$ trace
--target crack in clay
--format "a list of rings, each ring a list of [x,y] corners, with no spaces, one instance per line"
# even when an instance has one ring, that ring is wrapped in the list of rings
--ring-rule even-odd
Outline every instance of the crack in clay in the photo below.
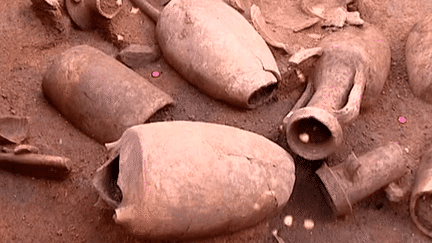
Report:
[[[262,61],[259,57],[255,55],[255,56],[261,64],[262,68],[265,72],[269,72],[275,77],[277,81],[280,81],[278,77],[279,77],[278,73],[274,70],[270,69],[266,69],[263,62]]]
[[[269,190],[269,191],[273,197],[276,204],[276,209],[279,205],[278,201],[277,199],[274,193],[274,192],[271,187],[268,181],[266,181],[267,186]]]

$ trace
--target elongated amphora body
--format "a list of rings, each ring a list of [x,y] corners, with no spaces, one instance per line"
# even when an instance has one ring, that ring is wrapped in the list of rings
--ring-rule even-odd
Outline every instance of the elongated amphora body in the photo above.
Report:
[[[277,88],[277,83],[281,78],[275,59],[266,43],[249,22],[238,12],[221,0],[171,0],[160,13],[144,0],[133,0],[142,10],[157,22],[156,29],[157,39],[166,61],[192,85],[212,98],[243,108],[252,109],[261,105],[273,96]]]

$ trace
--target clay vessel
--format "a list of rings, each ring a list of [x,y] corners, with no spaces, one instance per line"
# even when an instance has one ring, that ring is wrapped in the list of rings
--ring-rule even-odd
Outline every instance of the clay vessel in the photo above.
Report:
[[[409,83],[414,94],[421,99],[432,104],[432,24],[432,15],[429,15],[414,25],[409,33],[406,45],[406,61]]]
[[[107,20],[111,19],[117,15],[120,11],[122,6],[123,0],[66,0],[66,7],[69,14],[74,23],[83,30],[90,30],[98,27],[98,20]]]
[[[425,152],[421,159],[420,164],[418,168],[414,186],[411,196],[410,203],[410,211],[411,217],[416,226],[420,229],[423,233],[432,238],[432,211],[431,207],[432,199],[432,148],[429,148],[429,150]]]
[[[213,98],[243,108],[252,109],[261,105],[273,96],[277,87],[277,83],[281,78],[276,62],[270,50],[262,38],[242,15],[224,2],[219,0],[172,0],[160,12],[153,7],[144,0],[132,0],[139,8],[156,22],[156,31],[157,39],[166,61],[188,82],[204,93]]]
[[[323,183],[321,189],[327,197],[328,204],[332,207],[334,213],[338,216],[342,216],[352,214],[354,204],[369,196],[378,190],[384,187],[390,183],[403,176],[408,170],[406,160],[403,156],[403,152],[399,145],[395,143],[392,143],[378,148],[363,155],[358,158],[352,153],[350,157],[344,162],[334,167],[329,167],[324,163],[321,168],[315,172],[320,178]]]
[[[284,123],[288,144],[293,151],[304,158],[310,160],[317,160],[325,158],[334,152],[340,145],[343,138],[342,125],[349,123],[359,115],[360,106],[370,106],[378,97],[389,74],[391,55],[387,39],[374,27],[366,23],[363,28],[350,27],[330,35],[323,39],[319,45],[323,52],[317,63],[312,77],[304,94],[292,110],[284,119]]]
[[[172,98],[145,79],[112,57],[97,49],[86,45],[79,45],[71,48],[55,58],[54,62],[46,72],[42,82],[42,88],[45,95],[60,112],[66,118],[80,130],[101,143],[112,142],[118,139],[128,127],[144,123],[155,113],[162,108],[173,103]]]
[[[199,122],[176,121],[151,123],[132,127],[127,130],[118,141],[106,145],[111,158],[95,173],[94,184],[104,203],[115,210],[114,221],[126,227],[132,234],[146,239],[173,240],[199,238],[238,231],[252,226],[280,211],[287,203],[293,189],[295,177],[295,169],[292,157],[281,147],[260,135],[229,126]]]

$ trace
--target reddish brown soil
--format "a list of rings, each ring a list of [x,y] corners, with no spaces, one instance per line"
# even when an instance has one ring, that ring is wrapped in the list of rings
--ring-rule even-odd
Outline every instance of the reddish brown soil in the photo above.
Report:
[[[53,181],[28,177],[0,170],[0,242],[148,242],[136,238],[112,221],[113,212],[96,208],[97,195],[91,184],[93,172],[105,162],[105,147],[78,131],[49,104],[42,94],[41,83],[43,74],[55,56],[73,46],[83,44],[91,45],[113,56],[119,52],[120,43],[112,44],[112,39],[101,37],[105,31],[86,32],[71,28],[68,38],[57,38],[53,30],[43,25],[31,7],[31,1],[17,0],[7,0],[0,3],[0,116],[16,115],[29,117],[31,130],[26,143],[39,147],[41,153],[69,157],[72,161],[72,172],[69,178],[63,181]],[[425,103],[413,96],[408,84],[404,51],[407,34],[413,24],[426,13],[432,12],[432,2],[428,0],[363,0],[359,5],[362,17],[382,30],[389,40],[392,52],[391,72],[382,93],[374,107],[361,110],[361,115],[351,124],[344,127],[344,142],[342,148],[326,160],[330,165],[341,163],[352,151],[360,155],[390,141],[398,142],[407,152],[411,169],[415,169],[421,155],[432,143],[432,105]],[[202,243],[243,242],[276,242],[270,231],[277,228],[280,236],[287,242],[426,242],[430,240],[417,229],[410,219],[407,200],[397,203],[390,203],[382,190],[354,206],[354,215],[343,219],[335,219],[320,190],[318,180],[308,162],[294,156],[296,163],[296,184],[290,201],[281,213],[250,229],[230,235],[195,241]],[[302,89],[291,86],[295,77],[288,74],[280,85],[276,98],[255,110],[247,111],[237,109],[208,97],[189,85],[162,58],[156,62],[136,71],[173,97],[177,104],[155,116],[152,120],[196,120],[230,125],[258,133],[288,149],[280,126],[283,119],[300,95]],[[261,0],[263,15],[280,39],[289,44],[300,44],[306,47],[313,47],[318,41],[307,34],[325,35],[330,33],[317,26],[295,34],[283,26],[290,17],[283,14],[284,5],[282,0]],[[143,26],[125,35],[126,42],[134,36],[144,36],[139,40],[155,43],[153,22],[144,15],[139,15],[140,21],[133,23]],[[304,219],[313,219],[316,227],[309,232],[302,227]],[[294,225],[289,228],[282,223],[285,215],[294,216]],[[286,57],[278,50],[273,51],[282,68]],[[156,79],[151,77],[151,71],[159,71],[162,75]],[[402,125],[397,121],[401,115],[408,121]],[[165,1],[149,1],[161,5]],[[131,12],[129,7],[121,11]]]

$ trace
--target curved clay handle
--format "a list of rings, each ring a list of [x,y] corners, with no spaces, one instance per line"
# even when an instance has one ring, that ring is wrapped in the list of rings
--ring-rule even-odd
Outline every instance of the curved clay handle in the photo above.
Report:
[[[356,73],[354,79],[354,84],[350,92],[347,103],[344,107],[339,110],[335,110],[334,113],[340,123],[347,123],[351,121],[359,115],[362,96],[365,88],[366,80],[365,76],[364,67],[362,66],[356,69]]]
[[[289,119],[295,111],[301,108],[305,107],[312,97],[314,93],[313,83],[309,80],[307,83],[305,90],[294,106],[291,110],[283,120],[283,124],[287,124]]]

